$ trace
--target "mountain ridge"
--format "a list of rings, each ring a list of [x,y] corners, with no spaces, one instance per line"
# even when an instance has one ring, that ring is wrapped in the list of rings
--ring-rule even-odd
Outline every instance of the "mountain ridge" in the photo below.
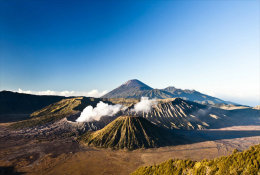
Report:
[[[140,99],[142,97],[156,98],[160,99],[171,98],[178,98],[176,97],[182,98],[185,100],[187,100],[199,103],[206,104],[212,104],[210,105],[219,104],[231,104],[238,105],[238,104],[220,99],[215,97],[210,96],[199,92],[195,90],[190,90],[186,89],[184,90],[176,88],[173,86],[169,86],[163,89],[156,89],[152,88],[139,80],[135,79],[131,79],[133,80],[129,80],[120,86],[114,89],[101,97],[102,98],[136,98]]]
[[[11,114],[21,113],[25,113],[29,114],[33,112],[49,105],[56,102],[60,101],[60,100],[68,98],[69,97],[50,95],[37,95],[21,93],[3,90],[4,91],[0,91],[0,114],[6,114],[13,113]]]

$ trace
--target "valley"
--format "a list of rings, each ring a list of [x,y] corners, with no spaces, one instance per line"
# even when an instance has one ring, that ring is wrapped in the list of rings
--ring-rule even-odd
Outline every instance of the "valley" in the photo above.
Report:
[[[196,133],[186,132],[179,131],[182,136],[190,139],[190,143],[183,144],[172,146],[166,146],[158,148],[140,149],[131,151],[127,150],[117,150],[101,148],[96,148],[92,146],[83,146],[73,139],[64,135],[59,134],[54,138],[49,137],[41,138],[18,135],[14,133],[8,132],[6,124],[1,124],[1,140],[0,162],[1,166],[10,167],[14,166],[18,172],[25,172],[28,174],[89,174],[119,174],[124,175],[135,171],[138,167],[157,164],[172,158],[198,160],[207,159],[211,159],[222,156],[231,154],[234,149],[241,151],[260,143],[260,126],[242,126],[232,127],[210,130],[197,131]]]
[[[149,99],[148,97],[136,98],[104,98],[78,97],[49,97],[33,96],[38,102],[35,110],[28,111],[28,107],[23,108],[23,102],[19,103],[15,113],[10,112],[17,103],[15,100],[10,100],[10,104],[2,113],[4,122],[0,123],[0,169],[2,174],[29,174],[33,175],[44,174],[54,175],[65,174],[89,174],[93,175],[108,174],[124,175],[129,174],[144,166],[152,166],[166,161],[170,159],[178,159],[200,161],[206,159],[214,159],[218,157],[230,155],[234,149],[242,151],[260,143],[260,110],[256,107],[243,106],[232,103],[217,103],[211,104],[187,100],[183,98],[169,98]],[[119,94],[132,91],[137,93],[153,89],[139,81],[131,80],[124,84]],[[26,94],[22,95],[15,93],[0,92],[6,94],[11,98],[21,97],[27,102]],[[169,87],[167,91],[180,91]],[[118,88],[112,94],[118,93]],[[58,101],[50,102],[53,98]],[[0,103],[7,103],[3,99]],[[81,117],[81,122],[76,120]],[[19,117],[24,115],[24,119]],[[28,95],[29,99],[33,97]]]
[[[260,12],[260,0],[245,1],[237,0],[226,1],[208,0],[132,0],[128,1],[118,0],[77,1],[13,0],[0,0],[0,163],[0,175],[260,175]]]

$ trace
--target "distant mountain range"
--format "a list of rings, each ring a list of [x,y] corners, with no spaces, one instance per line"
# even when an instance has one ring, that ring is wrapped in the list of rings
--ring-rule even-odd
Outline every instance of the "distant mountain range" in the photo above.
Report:
[[[259,117],[260,110],[248,107],[240,106],[234,106],[232,110],[200,104],[195,102],[189,101],[179,98],[157,99],[158,104],[152,107],[151,111],[147,113],[136,113],[132,112],[133,107],[140,99],[120,98],[112,98],[108,99],[104,98],[76,97],[69,97],[69,98],[57,96],[43,96],[15,93],[6,91],[2,91],[0,94],[0,122],[21,121],[12,125],[15,128],[35,127],[58,121],[66,117],[70,121],[75,121],[79,116],[83,109],[89,105],[94,107],[101,101],[110,104],[124,104],[127,108],[112,117],[104,117],[99,121],[87,122],[78,126],[86,131],[100,129],[121,115],[126,115],[139,116],[145,118],[152,123],[163,128],[172,129],[194,130],[218,128],[236,125],[255,124],[259,124]],[[150,88],[143,85],[143,88]]]
[[[102,96],[102,98],[138,98],[145,97],[163,99],[170,98],[174,98],[178,97],[183,99],[186,100],[192,101],[204,104],[229,104],[238,105],[235,103],[231,102],[222,100],[218,98],[207,95],[194,90],[186,90],[178,89],[172,86],[162,89],[154,89],[140,81],[136,79],[134,79],[128,81],[117,88]]]

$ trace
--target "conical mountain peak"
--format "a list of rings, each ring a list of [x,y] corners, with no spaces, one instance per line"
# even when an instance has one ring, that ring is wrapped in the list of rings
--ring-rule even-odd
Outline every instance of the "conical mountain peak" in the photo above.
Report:
[[[170,143],[175,142],[172,136],[171,131],[161,128],[153,124],[146,119],[142,117],[125,116],[121,116],[116,119],[102,129],[91,133],[87,133],[82,137],[82,141],[89,145],[100,147],[119,149],[125,148],[130,149],[145,148],[162,146],[172,144]]]
[[[143,95],[139,93],[145,91],[147,92],[148,91],[154,90],[151,87],[136,79],[133,79],[126,82],[117,88],[111,91],[102,97],[105,98],[133,98],[140,97]]]
[[[148,89],[152,89],[152,88],[140,81],[136,79],[131,79],[133,80],[129,80],[122,85],[120,86],[134,87],[140,87]]]
[[[117,88],[102,96],[104,98],[133,98],[140,99],[141,97],[145,97],[161,99],[174,98],[178,97],[187,100],[197,102],[204,104],[216,104],[220,103],[227,104],[237,104],[230,102],[226,101],[198,92],[199,91],[184,89],[186,90],[175,88],[174,86],[170,86],[166,88],[162,89],[154,89],[140,81],[136,79],[133,79],[126,82]]]

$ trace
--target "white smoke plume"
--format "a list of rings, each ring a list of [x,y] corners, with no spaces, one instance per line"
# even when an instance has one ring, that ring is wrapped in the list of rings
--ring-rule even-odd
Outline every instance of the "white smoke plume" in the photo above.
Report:
[[[150,101],[148,97],[141,97],[141,101],[134,105],[134,109],[132,109],[132,112],[137,112],[135,113],[143,112],[147,113],[151,111],[150,110],[153,108],[151,107],[158,104],[156,103],[158,103],[156,99],[150,99]]]
[[[119,112],[121,110],[122,106],[123,105],[118,104],[114,105],[110,105],[101,101],[100,101],[94,109],[92,106],[87,106],[83,111],[80,116],[76,121],[79,122],[89,122],[94,120],[99,121],[102,116],[112,116]]]

